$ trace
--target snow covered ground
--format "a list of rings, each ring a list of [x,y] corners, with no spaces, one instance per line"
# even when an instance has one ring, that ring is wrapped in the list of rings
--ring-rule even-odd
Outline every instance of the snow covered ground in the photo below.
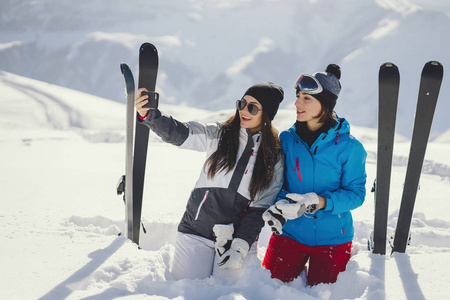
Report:
[[[375,176],[376,150],[376,130],[362,127],[352,127],[352,133],[362,141],[368,153],[367,170],[367,197],[363,206],[354,211],[355,234],[353,254],[346,271],[340,274],[336,283],[306,288],[304,278],[298,278],[288,285],[271,279],[268,271],[261,268],[259,260],[255,259],[243,278],[237,284],[214,279],[173,281],[168,268],[173,255],[176,230],[190,192],[205,158],[203,153],[184,150],[165,144],[151,133],[143,209],[143,221],[148,234],[141,233],[141,249],[118,234],[123,230],[124,208],[122,199],[115,191],[117,181],[124,172],[124,127],[125,108],[123,104],[0,71],[0,177],[2,196],[0,203],[0,296],[4,299],[266,299],[448,299],[447,285],[450,280],[448,272],[450,264],[450,176],[449,139],[444,135],[429,145],[412,223],[412,242],[406,253],[384,256],[371,254],[366,247],[373,221],[373,195],[370,191]],[[390,235],[395,228],[409,149],[409,140],[397,135],[396,140],[388,230]],[[225,119],[233,110],[215,112],[186,107],[172,106],[162,102],[161,109],[184,121],[191,120],[208,121]],[[283,131],[295,121],[293,107],[281,110],[275,119],[276,127]],[[259,258],[263,256],[270,233],[266,226],[262,231],[259,247]],[[346,111],[337,111],[344,117]]]

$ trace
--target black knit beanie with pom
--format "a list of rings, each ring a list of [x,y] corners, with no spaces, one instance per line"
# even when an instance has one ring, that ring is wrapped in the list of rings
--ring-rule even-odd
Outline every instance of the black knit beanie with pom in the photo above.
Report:
[[[282,101],[284,97],[284,92],[281,86],[279,86],[271,82],[262,82],[252,86],[245,92],[244,96],[247,95],[254,97],[262,105],[264,113],[266,113],[270,120],[273,120],[277,112],[279,105]]]

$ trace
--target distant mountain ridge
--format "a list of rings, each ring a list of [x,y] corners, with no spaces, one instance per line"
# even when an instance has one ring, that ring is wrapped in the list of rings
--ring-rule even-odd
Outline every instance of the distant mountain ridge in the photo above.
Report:
[[[446,67],[450,67],[450,37],[446,30],[450,28],[449,5],[445,1],[405,0],[373,0],[369,1],[345,0],[338,3],[332,0],[302,1],[289,0],[279,1],[262,0],[215,2],[205,0],[169,3],[165,0],[121,2],[111,5],[110,1],[102,0],[79,4],[50,0],[29,2],[24,0],[12,1],[3,2],[0,17],[0,70],[74,89],[123,103],[123,82],[119,68],[121,61],[129,64],[137,77],[138,46],[145,41],[153,42],[160,51],[160,68],[157,86],[163,102],[211,110],[229,109],[250,84],[262,81],[273,81],[286,89],[282,108],[291,108],[294,100],[292,83],[300,73],[310,73],[323,70],[328,63],[338,63],[342,69],[342,91],[335,111],[355,125],[375,128],[377,120],[377,78],[379,65],[387,61],[395,62],[400,70],[401,84],[397,132],[409,138],[412,127],[421,69],[428,60],[439,60],[444,66],[444,78],[432,133],[433,138],[450,129],[446,114],[450,107],[450,85],[445,73]]]

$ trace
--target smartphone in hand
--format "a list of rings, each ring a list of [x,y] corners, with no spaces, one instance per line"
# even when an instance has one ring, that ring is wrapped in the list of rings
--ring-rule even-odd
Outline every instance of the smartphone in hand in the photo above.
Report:
[[[159,100],[159,95],[157,92],[149,91],[143,91],[141,94],[141,96],[148,95],[148,101],[150,101],[143,106],[145,108],[149,108],[153,109],[158,108]]]

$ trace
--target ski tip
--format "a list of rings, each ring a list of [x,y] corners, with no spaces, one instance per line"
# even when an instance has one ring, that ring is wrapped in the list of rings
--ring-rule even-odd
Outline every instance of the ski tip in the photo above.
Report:
[[[389,82],[388,77],[391,81],[392,79],[391,84],[395,84],[398,85],[399,83],[400,76],[398,67],[393,63],[391,62],[386,62],[380,66],[379,73],[379,79],[380,83],[382,81],[386,82],[387,79]]]
[[[442,64],[440,62],[436,61],[430,61],[426,63],[428,64],[436,66],[442,66]]]
[[[444,70],[443,71],[443,66],[440,62],[436,61],[430,61],[426,63],[423,69],[422,74],[431,74],[428,72],[431,72],[435,74],[435,76],[440,77],[442,78]]]
[[[128,65],[126,63],[122,63],[121,62],[120,67],[122,74],[126,71],[125,70],[129,69]]]
[[[150,50],[150,49],[156,52],[157,52],[157,51],[156,47],[152,44],[148,42],[146,42],[142,44],[140,48],[140,52],[141,52],[145,50]]]
[[[385,62],[387,63],[382,64],[380,68],[394,68],[398,69],[396,65],[394,63],[390,62]]]

